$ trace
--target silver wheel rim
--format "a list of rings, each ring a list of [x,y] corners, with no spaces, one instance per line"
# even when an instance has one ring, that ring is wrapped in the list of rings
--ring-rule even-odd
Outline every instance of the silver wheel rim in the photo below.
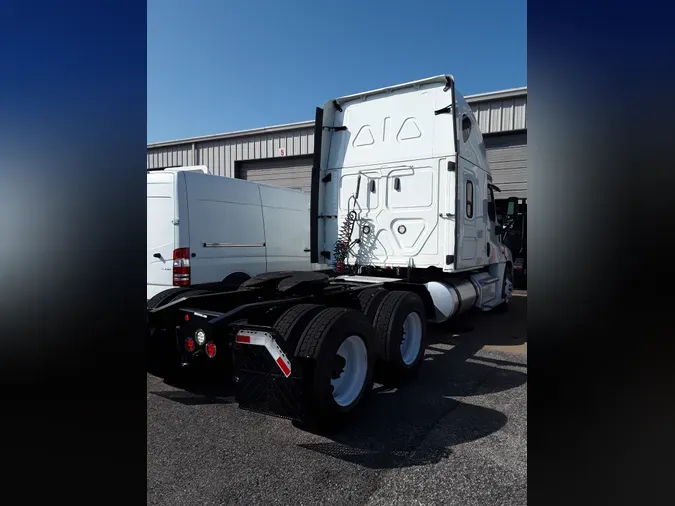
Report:
[[[336,403],[342,407],[350,406],[359,396],[365,383],[368,365],[368,360],[367,349],[363,340],[360,336],[352,335],[343,342],[337,351],[337,355],[344,359],[344,366],[340,372],[338,377],[331,380],[331,384],[333,388],[333,397]]]
[[[411,312],[406,318],[403,324],[403,335],[400,347],[401,356],[405,365],[412,365],[418,357],[422,339],[422,323],[420,315],[415,312]]]

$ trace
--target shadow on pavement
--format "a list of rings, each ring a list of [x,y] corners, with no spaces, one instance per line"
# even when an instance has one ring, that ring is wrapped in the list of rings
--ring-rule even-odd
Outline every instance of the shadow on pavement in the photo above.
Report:
[[[397,390],[392,390],[381,387],[375,389],[352,424],[338,434],[330,436],[331,442],[299,445],[305,448],[374,469],[390,469],[436,463],[441,459],[449,456],[453,446],[482,438],[496,432],[506,424],[508,417],[499,411],[463,402],[455,397],[460,398],[507,390],[523,385],[527,379],[527,375],[521,372],[503,369],[477,362],[466,362],[477,351],[470,345],[460,344],[448,351],[427,357],[417,380]],[[444,439],[433,447],[421,446],[424,439],[445,416],[452,416],[452,430],[444,432]],[[488,382],[496,371],[500,371],[498,381]]]
[[[449,456],[453,446],[483,438],[497,431],[507,423],[507,417],[499,411],[467,403],[457,399],[509,390],[524,385],[528,379],[526,373],[499,367],[527,367],[523,362],[474,355],[486,346],[518,346],[526,342],[526,297],[513,297],[509,312],[504,314],[470,312],[451,322],[430,327],[427,357],[417,380],[399,389],[388,389],[382,386],[376,387],[353,423],[340,433],[330,437],[330,442],[300,445],[304,448],[374,469],[391,469],[435,463]],[[422,445],[425,438],[445,416],[451,416],[451,430],[443,430],[443,438],[433,446]]]
[[[527,341],[527,297],[525,292],[511,298],[510,308],[508,312],[503,314],[475,310],[462,315],[444,324],[430,327],[430,342],[436,341],[454,345],[461,341],[467,340],[472,342],[474,347],[478,349],[487,346],[507,347],[524,345]]]

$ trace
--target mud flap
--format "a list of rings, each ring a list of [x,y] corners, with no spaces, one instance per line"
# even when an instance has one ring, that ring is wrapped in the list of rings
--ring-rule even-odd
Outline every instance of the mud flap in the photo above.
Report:
[[[272,327],[241,326],[237,332],[234,345],[234,375],[236,383],[236,399],[241,409],[300,422],[307,421],[309,411],[306,404],[306,392],[303,372],[307,365],[302,359],[295,359],[284,348],[285,343]]]

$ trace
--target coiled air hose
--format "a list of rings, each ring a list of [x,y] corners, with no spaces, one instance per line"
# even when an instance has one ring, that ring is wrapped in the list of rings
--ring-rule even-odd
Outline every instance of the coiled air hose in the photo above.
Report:
[[[341,274],[345,272],[346,268],[346,261],[352,245],[351,239],[354,229],[354,224],[357,218],[357,214],[355,210],[351,209],[351,202],[354,201],[354,207],[358,200],[361,178],[360,173],[357,180],[357,185],[355,194],[348,199],[347,208],[347,214],[338,234],[338,238],[333,248],[334,269]]]

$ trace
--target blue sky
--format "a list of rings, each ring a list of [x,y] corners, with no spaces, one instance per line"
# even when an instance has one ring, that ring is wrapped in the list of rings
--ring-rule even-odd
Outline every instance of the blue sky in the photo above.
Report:
[[[355,1],[289,0],[285,2],[266,0],[251,1],[233,0],[148,0],[148,143],[313,119],[314,109],[331,98],[439,74],[452,73],[461,92],[466,95],[527,85],[526,0],[479,0]]]

